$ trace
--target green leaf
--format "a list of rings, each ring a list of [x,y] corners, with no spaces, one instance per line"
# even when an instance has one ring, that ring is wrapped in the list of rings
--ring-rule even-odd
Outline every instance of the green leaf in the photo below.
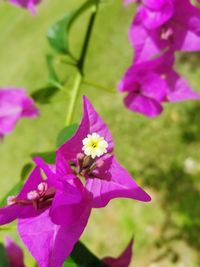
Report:
[[[56,146],[59,147],[68,140],[74,135],[78,127],[78,124],[73,124],[71,125],[66,127],[61,130],[58,135],[57,139]]]
[[[31,97],[38,103],[41,104],[48,104],[52,101],[51,100],[55,94],[59,91],[59,89],[53,86],[47,86],[47,87],[39,89],[32,93]]]
[[[107,265],[105,264],[92,253],[83,243],[79,241],[75,246],[70,256],[73,261],[76,265],[72,266],[73,267],[95,267],[107,267]],[[70,265],[63,265],[66,267],[70,266],[71,267]]]
[[[4,248],[3,244],[0,243],[0,267],[9,267],[8,259],[7,258],[5,247]]]
[[[47,36],[50,44],[57,52],[72,55],[70,51],[69,44],[69,34],[71,27],[77,18],[83,13],[95,4],[98,0],[87,0],[79,9],[67,12],[65,16],[49,28]]]
[[[80,266],[76,264],[70,256],[65,262],[62,267],[78,267]]]
[[[59,79],[56,73],[54,66],[54,61],[55,59],[53,55],[47,55],[46,59],[47,63],[47,65],[49,73],[49,84],[56,87],[57,88],[62,88],[62,84],[59,81]]]
[[[0,203],[0,205],[1,207],[7,205],[7,200],[8,196],[16,196],[19,192],[20,191],[23,184],[22,180],[21,182],[20,180],[19,182],[15,184],[11,190],[4,196]]]
[[[32,163],[28,163],[24,165],[21,172],[21,180],[24,181],[28,176],[31,170],[32,170],[34,166]]]
[[[41,157],[46,163],[53,164],[55,163],[55,151],[49,151],[47,152],[33,153],[32,152],[31,157]]]

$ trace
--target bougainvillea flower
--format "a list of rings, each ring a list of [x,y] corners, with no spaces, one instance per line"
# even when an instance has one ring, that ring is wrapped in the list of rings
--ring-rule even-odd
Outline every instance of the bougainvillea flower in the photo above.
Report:
[[[135,49],[135,61],[139,62],[147,60],[153,58],[151,57],[163,50],[168,48],[172,51],[196,51],[200,50],[200,9],[195,7],[187,0],[175,0],[174,5],[174,11],[172,16],[164,23],[158,27],[156,23],[154,24],[155,28],[154,29],[152,24],[151,27],[147,28],[147,25],[144,25],[144,15],[139,12],[137,14],[130,29],[129,38],[132,44]]]
[[[31,98],[27,96],[26,91],[22,89],[10,88],[8,89],[0,89],[0,136],[2,137],[12,132],[17,122],[22,118],[35,118],[38,114],[38,110],[35,106],[34,102]]]
[[[9,263],[9,267],[25,267],[24,260],[24,256],[23,251],[10,237],[6,237],[5,244],[5,248],[7,256],[8,261]]]
[[[35,11],[35,6],[41,2],[43,0],[9,0],[10,2],[11,3],[17,6],[19,6],[23,8],[29,9],[34,15]]]
[[[54,180],[53,176],[44,180],[40,170],[37,166],[33,171],[21,190],[17,196],[12,196],[8,198],[8,205],[0,209],[0,225],[9,223],[18,218],[18,231],[22,240],[29,250],[32,255],[36,260],[39,267],[61,267],[66,258],[68,257],[77,241],[85,228],[90,212],[90,208],[86,205],[84,205],[84,195],[83,188],[79,180],[70,181],[69,178],[67,183],[65,180],[60,181]],[[52,206],[60,207],[58,206],[61,205],[60,211],[64,210],[66,212],[61,214],[60,218],[62,225],[55,225],[51,219],[51,210]],[[81,210],[82,206],[78,203],[81,202],[85,209]],[[64,219],[61,221],[61,217]]]
[[[152,118],[158,115],[163,111],[163,102],[176,102],[185,100],[200,99],[200,94],[192,91],[188,84],[186,80],[173,70],[174,56],[170,51],[165,53],[159,57],[146,62],[137,63],[128,69],[123,79],[119,84],[119,91],[128,93],[124,101],[126,106],[131,110]]]
[[[98,208],[106,206],[109,201],[114,198],[122,197],[135,199],[141,201],[150,201],[149,195],[142,190],[136,183],[127,171],[118,163],[113,154],[113,150],[114,146],[111,134],[106,125],[97,113],[87,98],[84,96],[84,114],[80,125],[77,131],[73,137],[59,148],[56,154],[56,166],[54,175],[56,175],[58,179],[68,179],[73,177],[80,177],[84,182],[84,187],[88,195],[93,199],[89,199],[91,207]],[[52,175],[41,159],[39,166],[46,172],[46,175]],[[52,212],[53,213],[58,215],[53,218],[57,224],[60,221],[59,216],[60,212]]]
[[[157,28],[158,27],[162,25],[169,20],[172,16],[174,12],[174,1],[172,0],[142,0],[137,12],[138,16],[141,18],[143,25],[149,29]]]
[[[119,257],[115,258],[111,257],[106,257],[102,260],[107,266],[112,267],[128,267],[130,265],[132,257],[132,251],[133,243],[133,239],[132,239],[126,248]]]

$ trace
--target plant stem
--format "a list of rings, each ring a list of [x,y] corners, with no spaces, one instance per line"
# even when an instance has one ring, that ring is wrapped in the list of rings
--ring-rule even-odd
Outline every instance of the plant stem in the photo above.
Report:
[[[84,73],[84,69],[85,61],[87,54],[88,49],[94,24],[98,10],[99,2],[99,0],[97,0],[91,15],[86,33],[80,57],[77,63],[78,72],[77,73],[71,95],[71,99],[66,119],[66,126],[68,126],[71,124],[73,117],[79,92],[83,81]]]
[[[84,79],[83,82],[83,84],[88,85],[88,86],[96,88],[110,93],[116,93],[116,89],[108,88],[107,88],[103,86],[90,81],[88,81]]]
[[[82,80],[82,76],[80,72],[78,70],[76,77],[72,91],[71,98],[71,100],[69,104],[69,107],[66,119],[66,126],[69,126],[71,124],[73,117],[74,113],[77,100],[79,91],[81,86]]]

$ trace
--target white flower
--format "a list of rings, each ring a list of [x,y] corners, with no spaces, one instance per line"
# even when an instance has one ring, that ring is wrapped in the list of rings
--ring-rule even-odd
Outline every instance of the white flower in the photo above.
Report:
[[[86,138],[82,140],[83,146],[82,150],[84,151],[85,155],[90,156],[94,159],[95,157],[99,157],[108,152],[107,151],[108,144],[105,139],[98,134],[96,133],[91,133],[93,134],[88,134]]]

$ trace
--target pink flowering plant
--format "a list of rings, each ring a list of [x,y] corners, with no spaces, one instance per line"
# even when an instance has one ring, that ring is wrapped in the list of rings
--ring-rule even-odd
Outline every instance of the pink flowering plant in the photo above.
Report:
[[[93,267],[130,267],[133,250],[133,238],[119,257],[106,257],[101,259],[93,254],[80,240],[89,222],[92,211],[96,209],[102,209],[109,205],[115,198],[133,199],[136,206],[141,202],[151,202],[151,197],[122,165],[116,159],[114,142],[111,131],[94,107],[87,96],[83,95],[82,99],[83,113],[81,122],[77,125],[74,120],[74,114],[77,108],[78,98],[82,85],[87,84],[85,64],[88,54],[88,50],[97,14],[105,2],[101,0],[86,0],[75,10],[69,11],[48,29],[48,43],[54,51],[47,56],[47,64],[49,75],[48,83],[42,89],[36,90],[29,96],[25,89],[14,87],[0,87],[0,138],[3,143],[15,133],[15,129],[22,118],[28,118],[37,120],[41,113],[38,107],[43,104],[51,104],[52,98],[59,92],[63,92],[68,100],[66,119],[62,129],[58,132],[56,150],[49,152],[32,152],[32,161],[23,167],[21,179],[1,201],[0,214],[0,224],[4,232],[8,230],[12,222],[17,221],[17,233],[38,267],[60,267],[64,266]],[[161,114],[166,104],[190,100],[200,100],[200,94],[192,89],[188,82],[176,69],[176,52],[191,52],[200,50],[200,9],[192,4],[189,0],[124,0],[125,5],[133,3],[137,5],[136,13],[129,30],[129,39],[134,51],[134,58],[131,65],[125,73],[123,77],[118,79],[118,92],[125,94],[124,103],[129,110],[153,118]],[[24,252],[11,238],[7,237],[0,256],[0,266],[7,267],[25,267]],[[80,56],[74,55],[71,48],[70,38],[73,24],[81,18],[83,14],[88,14],[89,20],[83,41],[80,45]],[[61,70],[55,65],[58,59],[76,72],[70,92],[66,92],[66,80],[61,78]],[[24,9],[28,9],[32,14],[37,15],[36,6],[46,1],[39,0],[7,0],[7,2]],[[94,85],[102,93],[105,88],[101,85]]]

